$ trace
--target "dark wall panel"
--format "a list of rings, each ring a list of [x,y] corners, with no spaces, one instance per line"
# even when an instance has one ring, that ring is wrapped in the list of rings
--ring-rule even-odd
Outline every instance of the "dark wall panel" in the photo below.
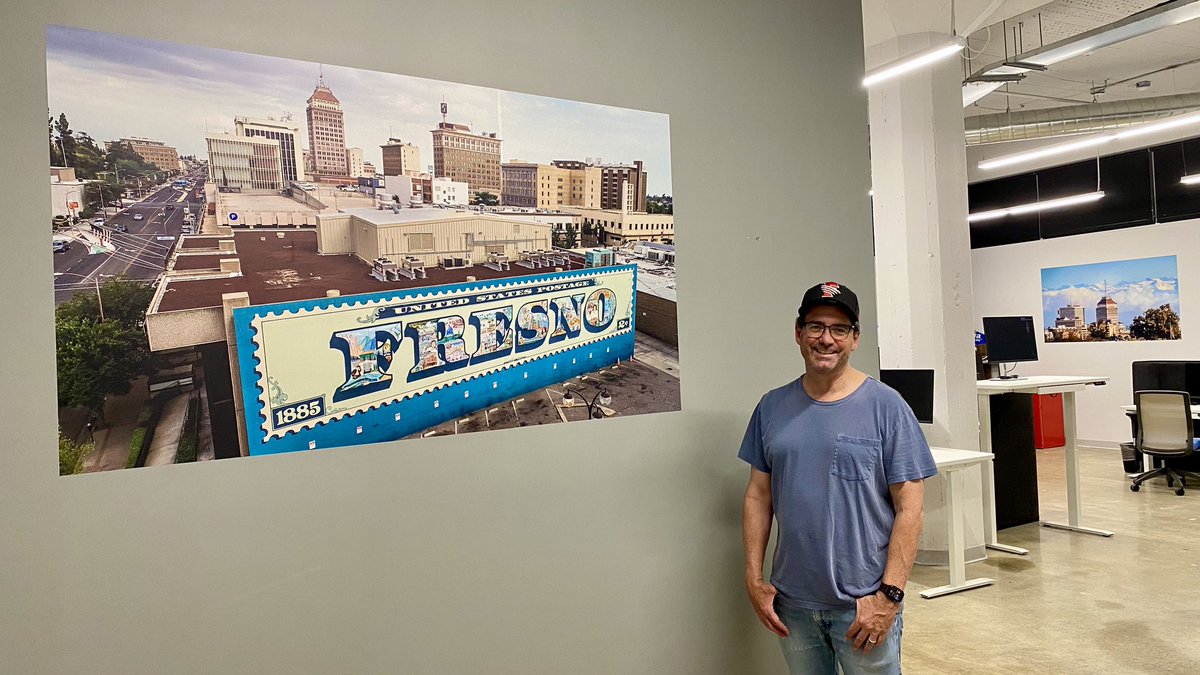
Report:
[[[1200,217],[1200,184],[1184,185],[1180,183],[1181,176],[1190,174],[1200,174],[1200,139],[1193,139],[1180,143],[1175,143],[1157,147],[1152,149],[1158,222],[1168,222]]]
[[[1200,184],[1191,188],[1178,184],[1183,173],[1200,173],[1200,138],[1152,147],[1054,167],[968,186],[969,213],[1054,199],[1101,189],[1106,197],[1096,202],[1017,217],[971,223],[971,248],[980,248],[1048,238],[1067,236],[1200,217]]]
[[[968,186],[969,213],[974,213],[1029,203],[1037,201],[1037,182],[1035,174],[1031,173],[989,181]],[[971,248],[978,248],[1038,240],[1040,235],[1037,213],[1018,216],[1011,216],[971,224]]]
[[[1043,238],[1066,236],[1149,224],[1153,223],[1153,198],[1149,149],[1102,157],[1099,161],[1099,188],[1105,192],[1105,197],[1100,200],[1063,209],[1045,211],[1040,214],[1041,232]],[[1044,201],[1097,190],[1097,161],[1088,161],[1038,172],[1040,199]]]

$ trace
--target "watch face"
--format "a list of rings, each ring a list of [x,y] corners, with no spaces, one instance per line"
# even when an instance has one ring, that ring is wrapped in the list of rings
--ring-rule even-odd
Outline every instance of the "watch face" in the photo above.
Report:
[[[900,588],[886,584],[881,585],[880,589],[888,599],[896,603],[900,603],[903,599],[905,593]]]

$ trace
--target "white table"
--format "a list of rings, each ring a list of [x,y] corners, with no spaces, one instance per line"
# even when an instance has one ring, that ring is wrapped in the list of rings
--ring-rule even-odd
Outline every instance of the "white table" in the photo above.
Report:
[[[1152,464],[1153,460],[1149,454],[1142,453],[1143,471],[1149,471],[1153,469]],[[1126,405],[1121,407],[1129,417],[1136,417],[1136,405]],[[1200,421],[1200,405],[1190,405],[1192,419]]]
[[[937,467],[943,478],[946,489],[948,544],[950,584],[922,591],[920,595],[927,599],[992,584],[995,580],[988,578],[966,579],[962,501],[963,497],[962,470],[975,465],[987,466],[983,488],[985,501],[992,497],[992,486],[990,482],[992,453],[932,446],[931,450]]]
[[[1111,531],[1085,527],[1080,524],[1082,511],[1079,484],[1079,468],[1076,441],[1076,414],[1075,393],[1091,386],[1107,384],[1109,378],[1098,376],[1032,376],[1023,378],[1000,380],[981,380],[977,382],[977,400],[979,415],[980,450],[992,452],[992,435],[989,396],[1008,393],[1041,394],[1062,393],[1065,439],[1068,524],[1042,521],[1042,526],[1107,537],[1114,535]],[[985,494],[984,505],[985,545],[989,548],[1013,552],[1013,548],[999,544],[996,540],[995,503],[993,494],[990,499]],[[992,480],[990,462],[981,466],[988,475],[984,478],[985,485]]]

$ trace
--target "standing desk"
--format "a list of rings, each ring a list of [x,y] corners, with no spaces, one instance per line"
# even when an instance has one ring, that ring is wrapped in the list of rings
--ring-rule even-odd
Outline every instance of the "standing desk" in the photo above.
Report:
[[[1134,426],[1134,434],[1135,439],[1137,434],[1136,427],[1137,422],[1136,419],[1136,405],[1126,405],[1121,407],[1126,415],[1131,418],[1132,423]],[[1141,453],[1142,459],[1143,470],[1148,471],[1152,470],[1152,458],[1145,453]],[[1190,405],[1191,416],[1194,421],[1200,421],[1200,405]]]
[[[940,447],[930,447],[938,471],[943,474],[946,493],[950,584],[921,591],[920,595],[927,599],[992,584],[993,580],[989,578],[966,579],[963,523],[962,518],[962,469],[978,464],[989,468],[984,470],[983,497],[985,503],[993,497],[993,486],[990,481],[991,473],[990,468],[993,457],[992,453]]]
[[[992,452],[992,426],[990,404],[990,396],[1009,393],[1036,394],[1062,393],[1065,440],[1068,523],[1042,522],[1042,526],[1107,537],[1112,536],[1113,532],[1080,525],[1082,511],[1079,484],[1079,467],[1076,443],[1076,412],[1075,393],[1088,387],[1107,384],[1109,378],[1096,376],[1052,376],[1045,375],[1014,379],[977,381],[977,400],[979,415],[980,450],[986,452]],[[993,493],[984,495],[984,508],[985,546],[999,550],[1023,553],[1027,551],[999,544],[996,537],[995,501]],[[985,486],[994,480],[991,463],[981,463]]]

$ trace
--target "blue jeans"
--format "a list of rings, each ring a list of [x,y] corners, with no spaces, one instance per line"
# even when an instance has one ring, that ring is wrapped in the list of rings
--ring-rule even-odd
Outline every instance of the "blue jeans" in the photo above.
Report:
[[[842,673],[848,675],[886,674],[900,675],[900,650],[903,621],[902,614],[898,613],[888,634],[867,654],[855,649],[846,635],[856,616],[856,610],[786,610],[776,604],[777,613],[790,632],[788,637],[779,639],[791,675],[817,675]]]

